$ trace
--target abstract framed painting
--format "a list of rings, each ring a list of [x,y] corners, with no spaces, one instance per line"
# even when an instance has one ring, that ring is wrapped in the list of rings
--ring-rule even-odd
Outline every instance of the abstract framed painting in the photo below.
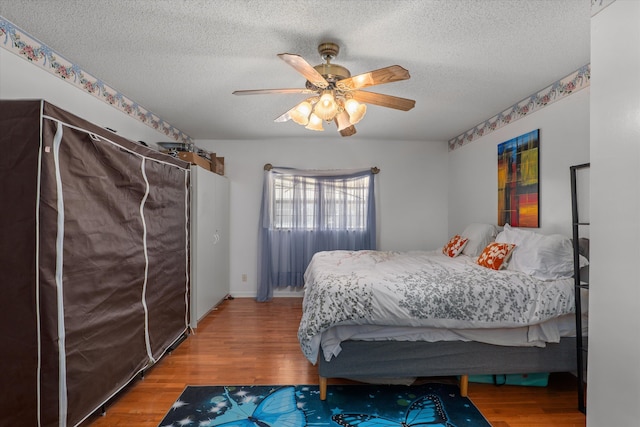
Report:
[[[538,228],[540,223],[539,212],[539,147],[540,141],[538,129],[498,144],[498,225],[502,226],[508,223],[512,226]]]

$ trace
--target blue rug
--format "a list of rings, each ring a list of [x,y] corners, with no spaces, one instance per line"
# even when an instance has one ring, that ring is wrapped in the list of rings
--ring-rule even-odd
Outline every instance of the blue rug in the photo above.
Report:
[[[159,426],[164,427],[211,427],[215,426],[234,427],[318,427],[322,426],[361,427],[408,427],[417,426],[470,427],[490,427],[490,425],[468,398],[461,397],[457,385],[431,383],[415,386],[381,385],[329,385],[325,402],[320,400],[318,386],[311,385],[285,386],[188,386],[171,408]]]

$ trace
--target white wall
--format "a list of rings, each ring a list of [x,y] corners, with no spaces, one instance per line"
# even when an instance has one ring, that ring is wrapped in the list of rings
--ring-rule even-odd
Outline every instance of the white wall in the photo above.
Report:
[[[570,166],[589,162],[589,99],[590,89],[588,87],[579,91],[449,153],[448,171],[449,187],[448,212],[450,235],[462,232],[467,225],[474,222],[497,224],[497,145],[503,142],[535,129],[540,129],[540,208],[540,228],[535,230],[545,234],[560,233],[570,236],[572,232],[571,223]]]
[[[225,174],[230,180],[231,235],[231,259],[230,264],[231,294],[235,296],[255,296],[257,287],[257,237],[264,164],[310,169],[368,168],[374,165],[382,170],[376,177],[378,213],[378,234],[379,250],[433,249],[443,244],[447,238],[447,196],[446,167],[447,146],[445,142],[358,141],[338,137],[329,141],[316,139],[305,134],[310,131],[303,130],[300,139],[281,141],[196,141],[196,145],[225,157]],[[241,282],[242,274],[247,274],[247,282]],[[289,294],[276,291],[276,296]]]
[[[151,146],[154,142],[170,141],[169,137],[157,131],[122,112],[43,69],[4,49],[0,48],[0,99],[44,99],[49,102],[99,126],[106,127],[116,130],[119,135],[135,141],[144,141]]]
[[[587,425],[595,427],[604,426],[640,426],[640,340],[638,306],[640,291],[638,268],[640,256],[640,117],[640,4],[637,0],[617,0],[591,18],[592,93],[591,102],[591,214],[590,322],[588,364]]]
[[[382,172],[377,176],[378,212],[378,240],[380,249],[432,249],[442,244],[447,237],[447,209],[446,156],[446,142],[407,142],[387,141],[358,142],[337,136],[335,140],[328,141],[310,138],[306,130],[297,141],[197,141],[197,145],[225,156],[226,174],[231,182],[231,293],[240,296],[254,296],[256,292],[257,244],[257,229],[263,165],[268,162],[278,166],[327,169],[379,166]],[[118,130],[118,134],[134,140],[142,140],[149,144],[161,141],[168,141],[168,137],[9,51],[0,48],[0,99],[44,99],[98,125]],[[241,282],[242,274],[247,274],[247,282]]]

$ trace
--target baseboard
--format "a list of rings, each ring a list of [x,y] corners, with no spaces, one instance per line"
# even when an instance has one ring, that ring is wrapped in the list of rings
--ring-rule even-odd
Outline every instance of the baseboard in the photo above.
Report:
[[[275,290],[273,296],[274,298],[283,297],[297,297],[302,298],[304,294],[304,291],[299,291],[285,290],[279,291]],[[232,291],[229,293],[235,298],[256,298],[257,295],[256,292],[242,291],[238,292]]]

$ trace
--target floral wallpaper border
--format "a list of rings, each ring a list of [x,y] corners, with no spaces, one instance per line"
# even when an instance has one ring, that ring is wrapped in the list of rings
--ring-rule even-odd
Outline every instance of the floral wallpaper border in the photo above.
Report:
[[[450,152],[465,145],[500,128],[540,109],[581,89],[590,86],[590,64],[586,64],[576,71],[565,77],[555,82],[550,86],[524,99],[510,107],[501,113],[448,141],[448,146]],[[617,0],[591,0],[591,15],[592,17]]]
[[[135,119],[179,142],[193,143],[192,138],[108,85],[79,66],[67,60],[47,46],[31,36],[4,18],[0,15],[0,46],[64,80],[69,83],[114,107]]]
[[[448,146],[450,152],[465,145],[473,141],[538,110],[571,94],[589,86],[590,82],[590,64],[587,64],[571,74],[555,82],[543,90],[536,93],[511,106],[502,112],[460,135],[448,141]]]
[[[51,73],[154,129],[179,142],[193,143],[193,139],[182,131],[174,127],[77,65],[70,62],[36,39],[4,18],[0,15],[0,40],[4,35],[4,41],[0,42],[0,46]],[[452,151],[540,109],[585,87],[590,85],[590,64],[587,64],[571,74],[555,82],[548,87],[524,99],[486,121],[448,141],[448,149]],[[591,0],[591,12],[592,16],[608,6],[616,0]]]

